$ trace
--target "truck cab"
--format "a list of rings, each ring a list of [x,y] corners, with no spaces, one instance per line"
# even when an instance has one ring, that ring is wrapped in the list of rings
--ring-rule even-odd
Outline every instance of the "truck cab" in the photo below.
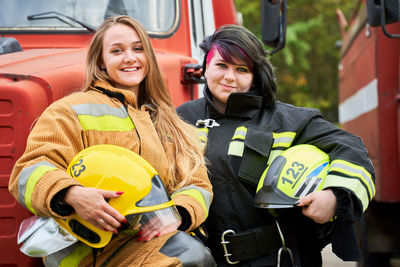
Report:
[[[233,0],[45,0],[2,0],[0,4],[0,248],[0,266],[37,266],[41,264],[41,259],[29,258],[21,253],[17,244],[17,237],[19,226],[23,220],[31,215],[28,211],[21,207],[8,192],[9,177],[16,160],[22,155],[25,149],[27,137],[34,122],[48,105],[68,94],[80,90],[84,80],[86,51],[94,32],[104,19],[110,16],[121,14],[129,15],[141,22],[147,30],[152,42],[159,63],[167,83],[173,102],[176,106],[199,96],[198,84],[202,82],[194,73],[199,71],[197,64],[202,56],[199,44],[205,36],[210,34],[221,24],[240,24]]]
[[[400,199],[400,81],[400,1],[394,0],[375,1],[371,0],[360,0],[355,2],[355,8],[352,16],[348,21],[338,9],[338,22],[342,35],[342,43],[338,68],[339,100],[339,121],[342,128],[351,132],[362,138],[375,168],[376,180],[376,194],[365,213],[358,227],[358,231],[363,258],[359,266],[398,266],[400,259],[400,233],[399,229]]]

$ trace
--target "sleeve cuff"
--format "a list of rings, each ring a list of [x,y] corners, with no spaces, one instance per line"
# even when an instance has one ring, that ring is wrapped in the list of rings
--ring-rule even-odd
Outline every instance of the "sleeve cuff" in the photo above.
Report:
[[[328,188],[326,189],[331,189],[335,195],[337,200],[337,206],[335,214],[338,220],[352,223],[356,221],[361,217],[362,213],[362,206],[360,201],[348,190],[344,188],[335,187]]]
[[[61,216],[67,216],[71,215],[74,211],[73,207],[63,202],[63,199],[69,187],[63,189],[56,194],[54,196],[51,201],[50,205],[52,210],[56,213]]]
[[[181,224],[178,228],[178,230],[185,231],[190,227],[192,223],[191,221],[191,217],[188,211],[184,208],[180,206],[176,206],[181,217],[181,221],[182,220]]]

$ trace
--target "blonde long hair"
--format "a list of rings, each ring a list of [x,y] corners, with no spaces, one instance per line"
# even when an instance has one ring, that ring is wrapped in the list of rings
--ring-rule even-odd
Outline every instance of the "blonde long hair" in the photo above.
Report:
[[[103,38],[107,29],[117,24],[124,24],[134,29],[137,33],[142,42],[145,54],[148,60],[148,71],[146,76],[139,86],[140,93],[139,94],[138,105],[145,104],[151,104],[155,107],[155,111],[152,115],[156,130],[166,151],[171,151],[167,155],[169,163],[169,179],[163,177],[163,181],[165,186],[170,189],[177,189],[188,183],[190,178],[199,168],[204,166],[204,162],[203,151],[195,131],[195,128],[181,120],[177,114],[171,100],[168,88],[163,78],[158,64],[147,32],[139,22],[128,16],[122,15],[121,16],[111,17],[105,20],[96,32],[90,44],[87,56],[86,80],[84,86],[85,90],[93,86],[94,82],[98,80],[110,83],[111,79],[106,72],[101,70],[100,67],[103,63],[102,55],[103,47]],[[166,148],[172,143],[174,149]]]

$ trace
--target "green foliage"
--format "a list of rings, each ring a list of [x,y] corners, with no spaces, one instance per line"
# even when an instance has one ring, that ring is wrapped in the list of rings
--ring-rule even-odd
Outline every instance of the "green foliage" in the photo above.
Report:
[[[320,0],[316,1],[304,0],[289,0],[287,23],[286,45],[284,49],[273,55],[270,60],[275,67],[279,86],[278,91],[278,99],[296,105],[318,108],[329,121],[337,122],[338,84],[338,77],[337,68],[339,61],[339,48],[335,45],[341,37],[336,15],[336,9],[342,9],[348,20],[358,1],[334,0]],[[244,26],[257,35],[261,41],[260,8],[260,0],[235,0],[238,12],[242,13]]]

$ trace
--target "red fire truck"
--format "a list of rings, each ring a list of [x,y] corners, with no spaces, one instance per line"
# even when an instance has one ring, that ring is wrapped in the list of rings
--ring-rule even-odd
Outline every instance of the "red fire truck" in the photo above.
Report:
[[[342,42],[339,69],[339,122],[343,128],[359,136],[363,139],[376,170],[376,196],[368,208],[359,226],[360,242],[363,252],[363,266],[397,266],[400,256],[400,104],[400,21],[400,0],[359,0],[352,18],[347,22],[340,10],[337,11],[339,24],[342,34]]]
[[[174,104],[178,105],[198,96],[197,84],[198,80],[193,74],[197,67],[193,65],[200,58],[201,54],[198,44],[217,27],[223,24],[241,24],[233,0],[73,0],[1,0],[0,5],[0,249],[0,266],[37,266],[40,261],[25,256],[18,250],[16,238],[21,221],[32,214],[22,208],[8,192],[8,180],[14,164],[24,151],[27,137],[34,122],[49,104],[67,94],[80,89],[84,79],[84,65],[87,48],[94,31],[106,17],[118,14],[127,14],[139,20],[147,29],[172,96]]]

